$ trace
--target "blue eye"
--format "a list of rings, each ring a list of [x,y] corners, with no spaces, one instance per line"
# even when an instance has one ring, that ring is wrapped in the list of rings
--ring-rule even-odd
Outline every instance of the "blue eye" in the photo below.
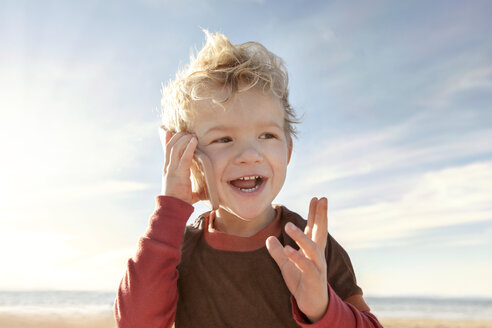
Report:
[[[277,137],[273,134],[269,133],[265,133],[259,137],[262,139],[273,139]]]
[[[219,143],[227,143],[232,141],[233,140],[229,137],[224,137],[214,140],[214,142]]]

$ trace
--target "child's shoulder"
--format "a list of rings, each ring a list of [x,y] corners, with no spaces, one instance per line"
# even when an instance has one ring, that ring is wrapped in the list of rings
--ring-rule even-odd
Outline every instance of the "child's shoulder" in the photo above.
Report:
[[[195,218],[195,219],[192,223],[186,226],[187,230],[203,230],[205,222],[205,217],[211,212],[206,212]]]
[[[205,220],[207,215],[209,215],[209,212],[206,212],[197,217],[191,224],[187,224],[184,232],[183,241],[181,248],[182,253],[190,251],[196,247],[200,244],[200,238],[202,237],[206,224]]]
[[[288,209],[288,208],[282,205],[277,206],[281,212],[281,217],[282,225],[284,225],[288,222],[292,222],[293,223],[298,227],[302,229],[304,229],[307,223],[307,221],[301,216],[297,213]]]
[[[206,220],[210,213],[211,212],[206,212],[200,215],[191,222],[191,224],[187,224],[185,230],[185,237],[187,234],[190,235],[201,234],[205,228],[206,224],[207,224]]]

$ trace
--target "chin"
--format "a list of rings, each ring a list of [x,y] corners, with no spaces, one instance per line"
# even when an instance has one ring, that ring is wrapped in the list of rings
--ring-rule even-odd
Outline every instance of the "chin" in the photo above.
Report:
[[[269,205],[259,207],[258,205],[256,206],[247,207],[241,206],[232,206],[234,207],[221,206],[222,209],[235,216],[245,221],[253,221],[260,217],[261,216],[270,208],[272,208],[271,204],[267,204]]]

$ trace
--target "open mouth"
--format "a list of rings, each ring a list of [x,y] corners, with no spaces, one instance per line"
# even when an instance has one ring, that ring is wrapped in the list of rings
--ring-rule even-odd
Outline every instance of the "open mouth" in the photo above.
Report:
[[[241,178],[229,181],[229,184],[243,192],[253,192],[259,188],[266,179],[267,178],[265,178],[261,176],[248,176],[244,177],[241,177]]]

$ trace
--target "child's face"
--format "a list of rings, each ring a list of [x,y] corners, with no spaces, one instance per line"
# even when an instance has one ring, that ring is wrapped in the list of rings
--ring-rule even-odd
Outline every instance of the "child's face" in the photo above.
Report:
[[[193,122],[192,128],[198,139],[199,143],[198,147],[210,158],[215,175],[217,190],[220,202],[220,210],[224,210],[244,220],[251,221],[263,216],[271,210],[271,203],[279,192],[285,180],[287,165],[289,161],[291,149],[284,132],[284,110],[279,100],[271,94],[254,88],[244,92],[235,94],[229,101],[224,104],[225,110],[209,101],[202,101],[194,105],[197,115]]]

